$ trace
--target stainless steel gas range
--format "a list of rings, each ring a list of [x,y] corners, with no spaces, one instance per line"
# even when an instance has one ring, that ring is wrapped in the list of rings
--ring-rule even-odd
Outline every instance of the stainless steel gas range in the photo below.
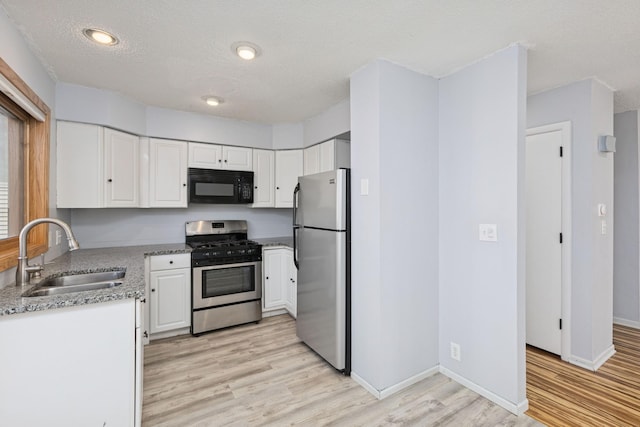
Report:
[[[262,291],[261,287],[262,267],[261,245],[253,241],[247,239],[247,221],[213,221],[195,221],[186,223],[186,242],[192,249],[191,257],[192,271],[192,334],[196,335],[218,329],[250,322],[259,322],[262,317],[261,303]]]

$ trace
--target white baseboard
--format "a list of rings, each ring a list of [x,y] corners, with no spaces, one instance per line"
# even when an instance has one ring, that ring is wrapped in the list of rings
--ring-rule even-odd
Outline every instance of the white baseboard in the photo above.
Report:
[[[439,372],[439,365],[429,369],[391,386],[381,390],[377,389],[352,370],[351,375],[353,380],[378,399],[380,400],[390,396],[422,380]]]
[[[616,353],[615,349],[613,345],[611,345],[594,360],[592,361],[575,356],[570,356],[569,362],[575,365],[586,369],[594,372],[598,369],[611,357]]]
[[[640,321],[636,321],[615,317],[613,319],[613,323],[616,324],[620,325],[637,329],[640,329]]]
[[[285,309],[275,309],[277,310],[264,311],[262,312],[262,316],[263,318],[275,316],[288,313],[289,312]]]
[[[158,333],[150,334],[149,339],[151,341],[159,339],[161,339],[182,335],[190,334],[191,332],[189,327],[185,328],[182,328],[174,330],[162,332]]]
[[[523,415],[528,409],[528,401],[527,399],[517,404],[506,400],[492,392],[445,368],[440,366],[440,372],[455,381],[467,388],[477,393],[505,409],[518,416]]]

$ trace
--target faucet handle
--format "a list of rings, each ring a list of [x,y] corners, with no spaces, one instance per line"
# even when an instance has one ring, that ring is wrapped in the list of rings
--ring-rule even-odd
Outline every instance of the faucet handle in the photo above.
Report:
[[[41,277],[41,272],[44,268],[45,261],[45,257],[44,254],[40,254],[40,264],[36,264],[31,266],[28,266],[24,269],[28,272],[31,273],[32,277],[38,278]]]

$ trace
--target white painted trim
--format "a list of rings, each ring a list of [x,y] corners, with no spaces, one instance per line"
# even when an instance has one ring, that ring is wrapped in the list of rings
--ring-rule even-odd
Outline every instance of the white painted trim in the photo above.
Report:
[[[262,316],[263,318],[275,316],[283,314],[287,314],[288,312],[287,310],[283,308],[284,309],[277,309],[273,310],[265,311],[262,312]]]
[[[613,323],[616,324],[637,329],[640,329],[640,321],[634,321],[617,317],[613,317]]]
[[[571,363],[575,365],[591,371],[596,371],[611,357],[616,353],[615,349],[613,345],[611,345],[599,356],[593,361],[592,361],[575,356],[572,356],[569,361]]]
[[[160,332],[158,333],[150,334],[149,336],[149,340],[151,341],[182,335],[186,335],[191,333],[190,327],[185,327],[187,328],[181,328],[173,330]]]
[[[351,376],[355,382],[360,385],[375,397],[380,400],[384,399],[398,392],[435,374],[441,371],[438,365],[432,368],[431,368],[393,385],[382,390],[378,390],[361,377],[356,373],[352,371]]]
[[[572,174],[572,142],[571,121],[566,121],[527,129],[526,136],[558,131],[562,133],[563,158],[562,167],[562,224],[563,242],[561,250],[562,273],[561,284],[562,311],[561,354],[561,359],[567,361],[571,359],[571,322],[572,268]]]
[[[10,98],[33,118],[40,122],[45,122],[46,114],[34,103],[26,96],[11,82],[7,79],[4,75],[0,74],[0,91]]]
[[[386,388],[380,391],[380,398],[378,399],[383,399],[392,395],[393,394],[398,392],[439,372],[439,365],[434,367],[420,373],[402,381],[392,386]]]
[[[528,409],[528,400],[526,399],[518,403],[514,403],[509,401],[482,387],[444,367],[440,366],[440,372],[455,381],[467,388],[475,392],[512,413],[518,416],[523,415]]]
[[[355,372],[352,370],[350,375],[353,380],[358,384],[379,400],[381,399],[379,391],[360,376]]]

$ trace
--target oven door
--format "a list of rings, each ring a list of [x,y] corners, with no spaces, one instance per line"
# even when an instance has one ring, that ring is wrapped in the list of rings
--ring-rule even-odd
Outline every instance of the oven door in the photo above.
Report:
[[[199,267],[193,268],[193,309],[199,309],[252,300],[260,299],[262,295],[261,291],[262,261]]]

